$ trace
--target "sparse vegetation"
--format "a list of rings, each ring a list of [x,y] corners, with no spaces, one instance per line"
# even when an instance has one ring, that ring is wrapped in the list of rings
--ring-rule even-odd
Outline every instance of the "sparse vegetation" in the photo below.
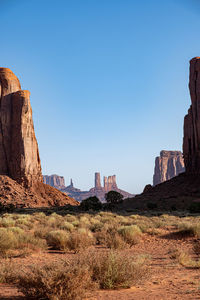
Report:
[[[184,241],[195,241],[189,252],[181,248],[173,249],[168,253],[168,257],[174,260],[174,264],[178,263],[185,268],[200,269],[199,249],[200,227],[200,216],[175,216],[166,214],[154,215],[140,215],[128,213],[120,214],[105,211],[97,212],[91,210],[86,213],[63,211],[47,215],[43,213],[23,214],[5,213],[0,216],[0,282],[14,283],[27,298],[62,299],[82,299],[95,288],[106,289],[112,289],[129,287],[149,275],[148,268],[149,263],[145,256],[137,256],[134,251],[140,247],[145,251],[144,240],[178,239]],[[62,254],[57,261],[48,263],[44,260],[42,264],[35,263],[31,266],[25,265],[22,269],[15,267],[15,259],[20,259],[37,251],[43,252],[44,256],[50,257],[53,251],[56,256],[58,251]]]
[[[127,288],[146,277],[147,273],[147,269],[144,257],[133,258],[133,256],[116,252],[109,251],[99,253],[96,251],[88,252],[73,259],[68,261],[61,261],[56,263],[50,263],[42,266],[32,265],[22,269],[9,272],[5,265],[0,275],[3,281],[14,283],[23,294],[28,298],[45,299],[57,299],[61,300],[67,299],[75,300],[82,299],[87,293],[95,288],[109,289],[122,288]]]

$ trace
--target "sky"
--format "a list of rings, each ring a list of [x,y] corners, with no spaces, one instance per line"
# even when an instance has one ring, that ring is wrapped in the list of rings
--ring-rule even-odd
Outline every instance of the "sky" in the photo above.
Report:
[[[188,88],[189,60],[195,56],[200,56],[200,41],[199,37],[200,19],[200,6],[197,0],[170,0],[166,1],[154,0],[56,0],[0,0],[1,39],[0,48],[0,66],[10,68],[21,81],[22,89],[31,91],[31,102],[36,135],[38,142],[43,174],[56,174],[64,176],[67,186],[71,177],[76,187],[86,190],[94,186],[94,172],[100,172],[104,176],[116,174],[118,187],[132,193],[140,193],[146,184],[152,183],[155,158],[161,150],[182,150],[183,120],[190,105],[190,100]]]

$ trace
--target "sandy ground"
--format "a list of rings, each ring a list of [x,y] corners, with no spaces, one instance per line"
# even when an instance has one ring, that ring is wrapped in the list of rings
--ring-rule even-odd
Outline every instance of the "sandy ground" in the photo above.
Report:
[[[131,255],[145,254],[149,255],[149,268],[150,270],[148,278],[139,284],[129,289],[117,290],[109,291],[111,290],[99,291],[95,292],[89,299],[94,300],[122,300],[120,299],[129,300],[151,300],[192,299],[196,300],[200,298],[200,270],[196,269],[186,268],[180,265],[176,260],[171,258],[171,252],[175,249],[180,249],[188,252],[192,255],[194,259],[197,258],[193,250],[194,244],[198,242],[195,238],[179,236],[173,233],[169,230],[163,231],[158,235],[152,235],[144,234],[139,244],[132,247],[129,251]],[[19,264],[42,263],[46,261],[54,260],[55,261],[70,255],[71,254],[51,253],[40,253],[24,258],[16,258],[15,261],[18,260]],[[0,284],[0,300],[6,299],[23,300],[27,299],[23,295],[19,293],[15,287],[4,284]]]

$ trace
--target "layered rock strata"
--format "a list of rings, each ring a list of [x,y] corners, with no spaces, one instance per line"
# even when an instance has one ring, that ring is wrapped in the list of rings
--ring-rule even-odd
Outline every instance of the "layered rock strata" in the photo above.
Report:
[[[58,189],[66,188],[65,187],[65,180],[63,176],[59,176],[55,174],[49,176],[47,175],[43,176],[43,181],[44,183],[54,187]]]
[[[0,183],[1,181],[0,192],[1,196],[0,203],[12,203],[17,205],[22,201],[24,206],[43,206],[72,204],[77,205],[77,202],[69,197],[65,194],[43,183],[43,181],[38,146],[33,125],[32,112],[30,101],[30,92],[25,90],[21,90],[21,86],[19,80],[11,70],[7,68],[0,68]]]
[[[31,187],[35,181],[42,181],[42,175],[38,147],[33,126],[32,113],[30,102],[30,92],[22,90],[18,79],[9,68],[0,68],[0,175],[7,175],[21,184],[26,187]]]
[[[174,177],[185,171],[183,155],[180,151],[170,151],[162,150],[159,157],[156,157],[155,162],[154,174],[153,179],[153,186],[154,186],[163,182],[169,180]]]

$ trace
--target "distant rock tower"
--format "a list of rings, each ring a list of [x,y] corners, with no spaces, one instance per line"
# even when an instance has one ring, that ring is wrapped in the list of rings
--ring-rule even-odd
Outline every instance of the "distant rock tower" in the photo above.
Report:
[[[105,175],[104,178],[104,189],[106,193],[108,190],[108,179]]]
[[[100,173],[98,172],[96,172],[95,175],[95,188],[97,189],[101,189],[102,188],[101,185]]]
[[[73,180],[71,178],[70,182],[70,186],[73,187]]]

